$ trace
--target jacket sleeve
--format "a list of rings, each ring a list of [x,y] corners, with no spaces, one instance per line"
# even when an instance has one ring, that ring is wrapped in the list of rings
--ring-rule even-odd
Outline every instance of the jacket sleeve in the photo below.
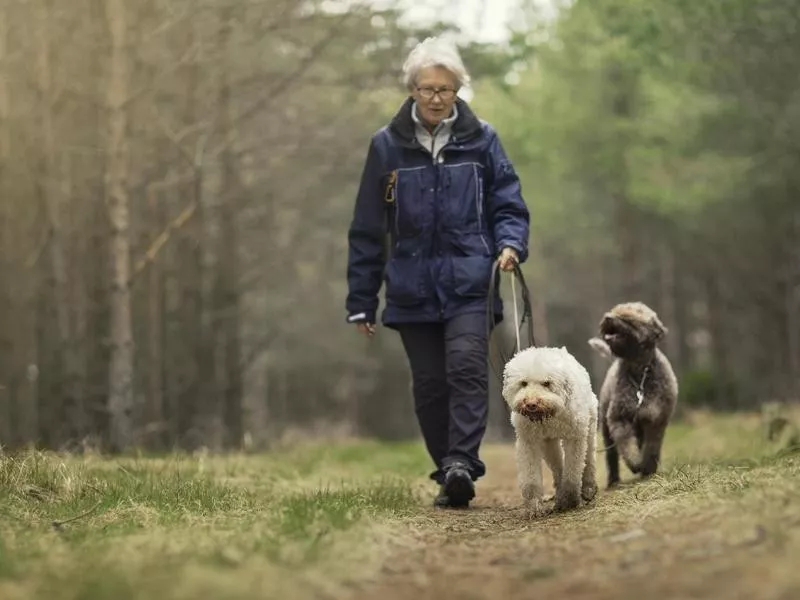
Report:
[[[379,302],[378,295],[382,282],[384,266],[384,203],[381,186],[384,172],[383,161],[379,153],[374,136],[370,143],[365,163],[362,172],[352,219],[348,233],[348,263],[347,268],[348,294],[346,300],[347,322],[358,322],[363,321],[374,323]]]
[[[488,159],[491,183],[487,192],[487,212],[492,223],[495,242],[495,251],[498,255],[505,247],[514,248],[518,253],[520,262],[526,262],[528,255],[528,248],[530,217],[529,210],[522,196],[519,178],[496,133],[493,130],[488,153]]]

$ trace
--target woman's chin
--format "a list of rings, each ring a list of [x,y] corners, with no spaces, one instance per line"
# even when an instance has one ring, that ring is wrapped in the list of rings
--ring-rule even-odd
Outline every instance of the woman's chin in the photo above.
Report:
[[[438,126],[445,117],[444,111],[440,112],[429,112],[424,115],[423,119],[429,126],[434,127]]]

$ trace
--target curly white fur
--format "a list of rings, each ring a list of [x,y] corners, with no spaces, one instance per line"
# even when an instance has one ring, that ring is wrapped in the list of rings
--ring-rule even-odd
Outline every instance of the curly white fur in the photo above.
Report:
[[[593,391],[588,371],[564,348],[543,347],[526,349],[516,354],[506,365],[504,370],[502,396],[512,411],[511,421],[516,433],[516,456],[518,472],[518,482],[523,499],[534,516],[544,514],[542,459],[552,471],[556,490],[554,510],[559,511],[579,507],[581,497],[588,502],[596,495],[595,450],[598,413],[598,401]]]

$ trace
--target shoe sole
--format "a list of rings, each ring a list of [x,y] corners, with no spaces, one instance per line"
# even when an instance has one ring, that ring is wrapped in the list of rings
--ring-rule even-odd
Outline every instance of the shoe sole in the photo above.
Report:
[[[474,485],[470,476],[466,473],[454,474],[449,480],[446,480],[444,491],[449,500],[449,505],[455,507],[460,507],[467,506],[471,500],[475,497]]]

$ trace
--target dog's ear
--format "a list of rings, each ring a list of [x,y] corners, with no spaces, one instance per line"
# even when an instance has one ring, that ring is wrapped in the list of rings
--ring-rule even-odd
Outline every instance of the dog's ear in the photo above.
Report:
[[[563,391],[563,398],[565,406],[569,409],[572,400],[574,396],[574,387],[570,378],[568,377],[559,378],[560,387]]]
[[[513,395],[512,390],[514,386],[511,381],[507,378],[505,378],[502,383],[501,390],[501,395],[506,402],[510,402]]]
[[[650,339],[654,342],[658,342],[664,338],[668,332],[668,329],[663,324],[657,315],[653,315],[649,323],[649,327]]]
[[[512,363],[510,360],[505,366],[503,370],[503,375],[501,383],[501,396],[505,402],[510,403],[513,397],[514,375],[511,371],[512,369]]]
[[[613,354],[608,344],[604,340],[599,337],[593,337],[588,340],[588,344],[596,351],[601,355],[606,358],[613,358]]]

